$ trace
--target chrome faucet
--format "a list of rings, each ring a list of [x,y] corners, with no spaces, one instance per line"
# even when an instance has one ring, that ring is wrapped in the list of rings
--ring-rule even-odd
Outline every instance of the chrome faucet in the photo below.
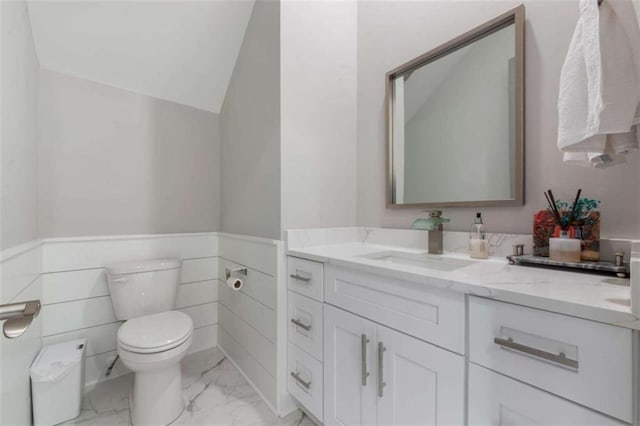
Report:
[[[428,230],[428,236],[427,249],[429,254],[443,254],[443,224],[451,222],[449,218],[442,217],[442,211],[438,210],[429,211],[429,218],[420,218],[414,221],[413,226],[412,224],[413,229],[424,230]]]

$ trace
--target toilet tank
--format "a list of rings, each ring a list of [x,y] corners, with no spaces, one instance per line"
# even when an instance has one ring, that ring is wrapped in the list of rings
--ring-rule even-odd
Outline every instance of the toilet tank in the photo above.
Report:
[[[125,320],[146,315],[174,310],[177,290],[181,268],[181,260],[173,258],[146,260],[117,263],[106,267],[108,287],[117,320]]]

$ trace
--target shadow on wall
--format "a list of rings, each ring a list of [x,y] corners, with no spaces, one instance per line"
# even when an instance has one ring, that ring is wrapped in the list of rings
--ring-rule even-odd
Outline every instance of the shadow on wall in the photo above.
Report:
[[[66,75],[42,70],[40,74],[39,112],[40,122],[39,170],[40,232],[43,237],[217,231],[219,222],[220,164],[219,120],[216,114],[98,84]]]

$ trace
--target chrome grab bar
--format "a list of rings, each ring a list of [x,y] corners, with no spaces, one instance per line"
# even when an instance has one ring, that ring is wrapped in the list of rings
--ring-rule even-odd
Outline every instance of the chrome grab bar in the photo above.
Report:
[[[291,321],[292,323],[306,331],[310,331],[312,327],[313,326],[309,325],[303,323],[299,320],[292,318]]]
[[[305,277],[298,274],[290,274],[290,277],[296,280],[305,282],[305,283],[310,281],[312,279],[309,277]]]
[[[39,300],[31,300],[31,301],[15,303],[0,305],[0,321],[4,321],[3,330],[4,336],[10,339],[18,337],[24,333],[34,319],[39,313],[41,308],[41,304]]]
[[[527,354],[528,355],[565,366],[577,370],[579,365],[578,361],[573,359],[567,358],[565,353],[561,352],[557,354],[545,351],[525,345],[516,342],[511,338],[503,339],[505,338],[494,337],[494,343],[502,347]]]
[[[309,390],[311,386],[311,381],[306,381],[300,377],[300,375],[296,372],[291,372],[290,375],[301,385],[306,389]]]

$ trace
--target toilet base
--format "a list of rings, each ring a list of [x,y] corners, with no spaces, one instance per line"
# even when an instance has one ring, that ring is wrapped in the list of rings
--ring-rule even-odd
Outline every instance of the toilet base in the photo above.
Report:
[[[182,395],[182,389],[180,363],[161,370],[135,373],[134,388],[130,398],[131,421],[134,426],[151,426],[168,425],[178,418],[184,410],[184,403]]]

